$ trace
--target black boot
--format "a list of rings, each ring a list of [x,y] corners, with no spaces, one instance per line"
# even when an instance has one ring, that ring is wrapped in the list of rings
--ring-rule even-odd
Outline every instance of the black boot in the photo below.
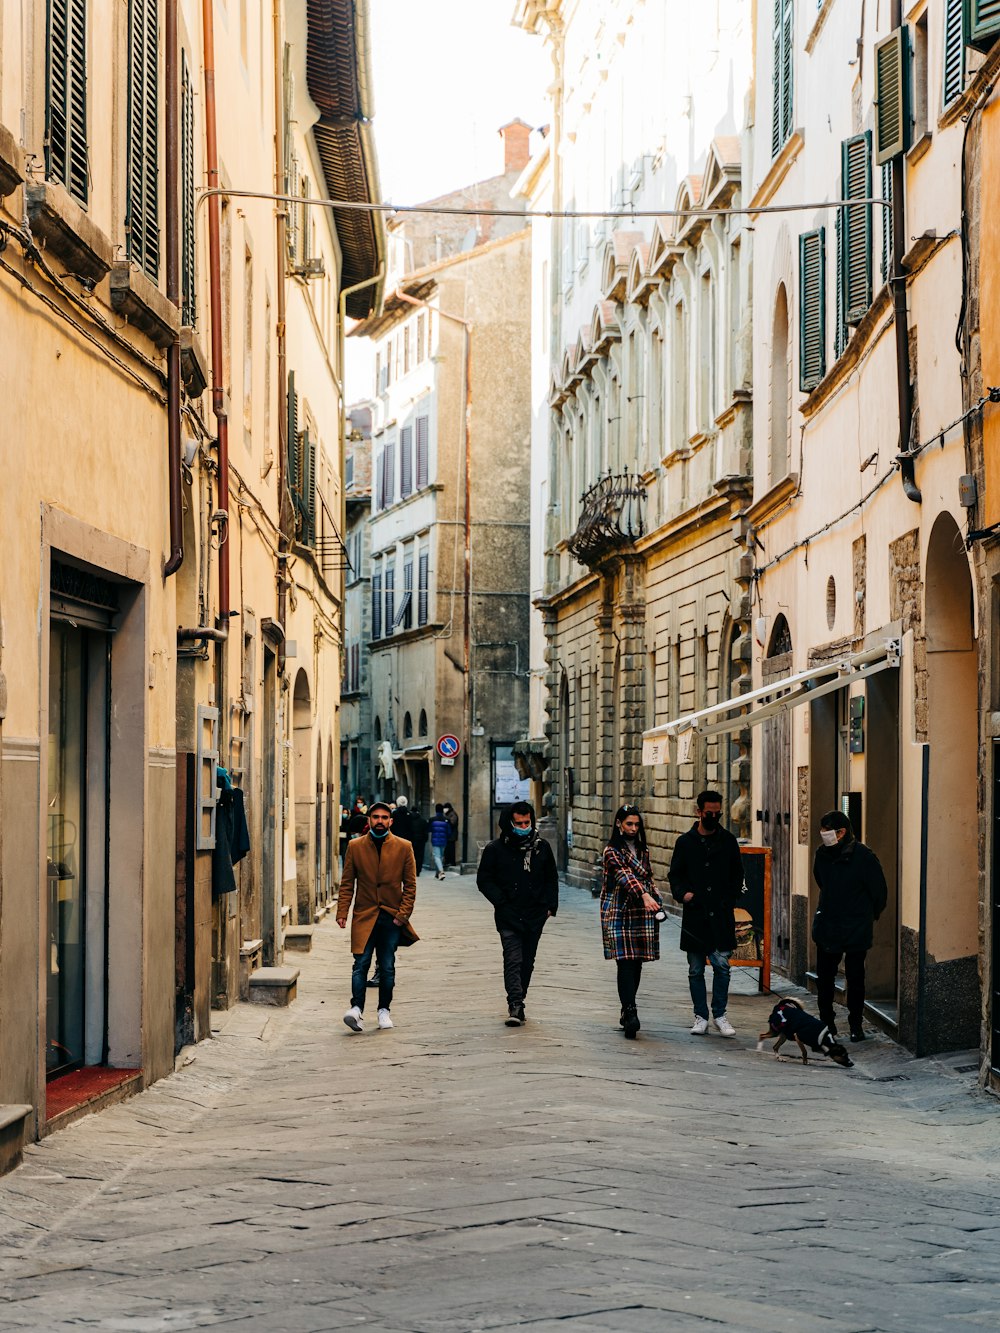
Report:
[[[623,1013],[623,1021],[622,1025],[625,1037],[634,1040],[640,1028],[640,1023],[635,1004],[624,1008]]]

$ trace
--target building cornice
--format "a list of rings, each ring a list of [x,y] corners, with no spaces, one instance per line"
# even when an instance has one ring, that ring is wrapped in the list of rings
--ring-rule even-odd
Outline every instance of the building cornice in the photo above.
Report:
[[[751,527],[758,527],[778,509],[794,496],[799,490],[799,473],[790,473],[766,492],[746,510],[746,518]]]

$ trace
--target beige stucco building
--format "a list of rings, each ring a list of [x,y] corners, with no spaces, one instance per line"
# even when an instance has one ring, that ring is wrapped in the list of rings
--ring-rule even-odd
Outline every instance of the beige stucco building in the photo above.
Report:
[[[377,199],[378,184],[369,118],[366,7],[329,0],[315,7],[191,0],[133,0],[120,6],[70,5],[5,7],[0,20],[0,315],[7,351],[0,377],[4,406],[0,644],[0,1163],[80,1109],[162,1077],[182,1044],[209,1035],[211,1005],[229,1005],[261,964],[282,961],[284,932],[321,914],[332,888],[338,817],[337,714],[340,684],[342,315],[364,316],[378,303],[384,238],[377,219],[228,198],[197,204],[205,182],[241,190]],[[251,849],[236,869],[236,892],[220,881],[222,810],[217,806],[216,765],[225,766],[244,795]]]

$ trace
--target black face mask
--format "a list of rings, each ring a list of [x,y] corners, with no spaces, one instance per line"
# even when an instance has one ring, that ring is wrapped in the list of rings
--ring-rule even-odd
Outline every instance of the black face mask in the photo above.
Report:
[[[701,823],[705,829],[714,830],[719,826],[721,815],[719,812],[703,812],[700,816]]]

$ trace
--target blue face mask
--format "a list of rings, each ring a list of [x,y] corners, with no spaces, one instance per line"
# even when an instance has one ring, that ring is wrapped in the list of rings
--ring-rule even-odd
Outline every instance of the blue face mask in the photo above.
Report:
[[[377,829],[373,827],[369,830],[372,837],[379,840],[383,839],[388,834],[389,830],[387,829]]]
[[[512,825],[512,830],[514,834],[520,837],[529,837],[533,831],[530,825],[528,827],[524,828]]]

